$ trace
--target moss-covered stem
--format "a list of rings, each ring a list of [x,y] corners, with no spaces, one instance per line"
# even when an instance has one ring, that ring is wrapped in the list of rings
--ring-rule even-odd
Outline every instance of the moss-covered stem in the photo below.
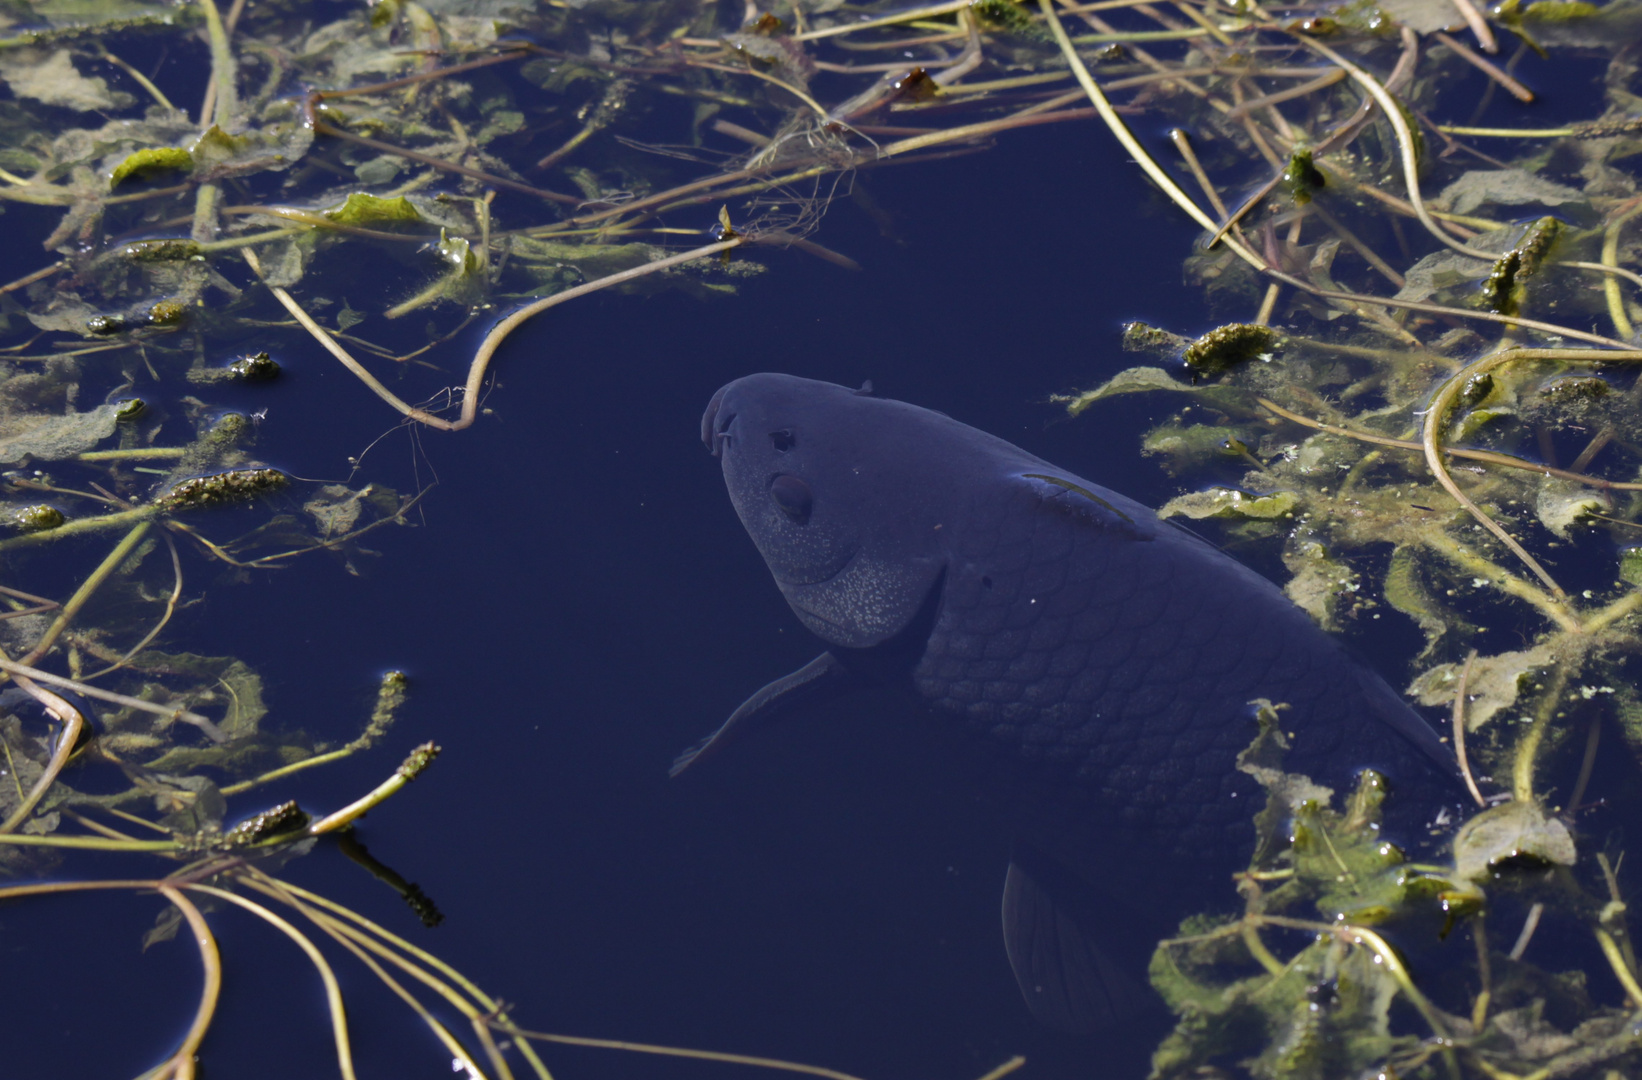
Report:
[[[197,243],[205,243],[215,239],[218,231],[218,204],[220,192],[218,185],[211,183],[201,184],[197,191],[190,238]]]
[[[319,835],[345,827],[393,795],[417,777],[438,755],[439,747],[431,742],[416,747],[391,777],[360,799],[310,825],[307,830],[308,835]]]
[[[57,528],[40,532],[26,533],[0,540],[0,552],[47,543],[68,537],[85,535],[130,526],[153,517],[161,511],[157,506],[142,506],[123,511],[69,521]]]
[[[1480,985],[1478,994],[1473,1006],[1471,1018],[1473,1029],[1480,1033],[1485,1026],[1491,1001],[1492,983],[1491,963],[1484,915],[1479,913],[1470,920],[1471,935],[1476,953]]]
[[[1642,1007],[1642,986],[1639,986],[1635,976],[1626,964],[1618,946],[1613,937],[1604,929],[1596,928],[1594,932],[1602,952],[1609,963],[1616,977],[1628,995],[1633,1007]]]
[[[1472,553],[1441,529],[1430,529],[1416,537],[1418,543],[1459,567],[1473,577],[1483,578],[1509,594],[1530,604],[1565,631],[1572,633],[1583,632],[1583,626],[1576,616],[1546,593],[1525,580],[1504,570],[1492,561]]]
[[[1546,732],[1554,718],[1569,678],[1569,663],[1560,661],[1555,667],[1552,678],[1542,697],[1528,730],[1515,745],[1512,761],[1512,777],[1513,799],[1519,802],[1530,802],[1535,798],[1534,781],[1540,747],[1543,743]],[[1642,1007],[1642,998],[1637,1003]]]
[[[1258,923],[1253,919],[1242,919],[1240,923],[1240,935],[1245,947],[1258,963],[1275,978],[1280,978],[1289,969],[1271,953],[1259,936]]]
[[[384,311],[384,317],[391,320],[401,317],[438,300],[460,282],[467,272],[464,266],[457,267],[437,277],[425,288],[406,300]]]
[[[1583,630],[1589,633],[1595,633],[1606,629],[1616,622],[1642,609],[1642,590],[1633,590],[1608,605],[1587,619],[1583,625]]]
[[[198,0],[206,22],[212,65],[212,79],[214,91],[213,105],[209,117],[201,116],[202,127],[208,120],[228,132],[237,120],[239,112],[237,93],[237,73],[228,33],[214,0]]]
[[[1627,313],[1618,277],[1614,274],[1605,274],[1603,284],[1605,299],[1617,336],[1623,339],[1631,339],[1635,332]],[[1607,224],[1604,230],[1600,261],[1606,267],[1618,269],[1618,248],[1621,231],[1624,225],[1642,211],[1642,204],[1638,204],[1617,216]]]
[[[23,665],[32,666],[45,656],[92,596],[125,561],[146,535],[152,525],[152,519],[144,518],[134,525],[63,606],[52,623],[27,654],[17,661]]]
[[[1334,936],[1347,944],[1368,948],[1397,984],[1399,989],[1427,1022],[1433,1033],[1440,1039],[1448,1040],[1452,1037],[1442,1016],[1414,984],[1400,957],[1380,935],[1365,927],[1350,925],[1335,925],[1271,915],[1250,916],[1266,924]],[[1452,1072],[1457,1076],[1457,1062],[1453,1059],[1451,1048],[1444,1051]]]
[[[404,701],[408,680],[402,671],[388,671],[384,676],[379,686],[376,706],[364,731],[344,747],[283,766],[253,778],[221,788],[223,796],[235,795],[278,779],[306,769],[340,760],[370,747],[387,732],[397,718],[397,714]]]
[[[1617,868],[1603,852],[1597,852],[1595,857],[1603,876],[1610,900],[1599,915],[1600,922],[1614,937],[1618,944],[1626,969],[1634,973],[1638,970],[1638,964],[1625,917],[1627,907],[1624,894],[1617,879]],[[1636,1002],[1638,1008],[1642,1008],[1642,999]]]

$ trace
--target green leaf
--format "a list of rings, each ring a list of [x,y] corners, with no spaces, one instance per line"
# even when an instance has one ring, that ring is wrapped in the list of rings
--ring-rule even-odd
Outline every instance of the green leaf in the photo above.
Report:
[[[1196,388],[1173,378],[1161,368],[1144,366],[1126,369],[1096,388],[1073,395],[1052,395],[1050,401],[1064,404],[1069,415],[1076,416],[1101,399],[1122,394],[1160,390],[1193,393]]]
[[[1576,189],[1544,179],[1521,169],[1501,169],[1497,170],[1473,170],[1446,187],[1432,204],[1455,214],[1469,214],[1483,206],[1514,206],[1531,205],[1549,207],[1588,202],[1587,196]]]
[[[1545,643],[1530,649],[1478,657],[1473,663],[1467,686],[1466,726],[1469,731],[1477,731],[1497,714],[1517,702],[1521,690],[1527,688],[1530,674],[1550,667],[1557,662],[1555,652]],[[1423,706],[1451,706],[1456,693],[1462,664],[1448,663],[1433,668],[1420,675],[1408,689]]]
[[[1505,863],[1524,863],[1534,866],[1554,865],[1572,866],[1577,858],[1577,850],[1567,827],[1558,819],[1548,815],[1537,802],[1511,801],[1482,812],[1466,822],[1454,839],[1455,872],[1460,878],[1480,884],[1488,884]]]
[[[134,177],[143,177],[157,172],[179,170],[192,170],[194,158],[188,150],[175,147],[153,147],[136,151],[115,167],[110,178],[110,189],[117,187],[125,180]]]
[[[1556,477],[1547,476],[1541,478],[1535,501],[1535,512],[1542,525],[1561,539],[1568,540],[1570,527],[1589,514],[1599,514],[1610,509],[1607,501],[1595,489]]]
[[[1210,518],[1272,520],[1290,514],[1300,500],[1293,492],[1281,491],[1265,495],[1259,495],[1222,487],[1215,487],[1204,491],[1191,493],[1171,499],[1158,513],[1160,517],[1182,516],[1194,520]]]
[[[1443,30],[1455,21],[1456,13],[1451,0],[1379,0],[1378,7],[1400,24],[1422,34]]]
[[[86,412],[69,412],[61,415],[35,414],[18,415],[0,423],[0,463],[11,464],[30,458],[47,461],[61,460],[91,449],[98,443],[114,434],[118,421],[115,405],[106,404]]]
[[[204,182],[269,170],[281,170],[302,158],[312,143],[313,133],[309,126],[294,120],[276,123],[240,134],[230,134],[214,124],[199,136],[190,148],[197,180]]]
[[[1339,630],[1341,609],[1348,608],[1360,589],[1360,575],[1348,565],[1331,557],[1326,547],[1315,540],[1295,538],[1286,546],[1283,556],[1284,563],[1293,576],[1284,587],[1285,594],[1326,629]],[[1288,495],[1291,507],[1296,500],[1290,493],[1282,492],[1278,495]]]
[[[111,92],[105,79],[81,75],[73,65],[70,51],[60,49],[48,55],[33,49],[14,52],[0,52],[0,75],[17,97],[37,100],[47,105],[64,107],[81,111],[115,110],[130,105],[133,99],[123,92]]]
[[[360,226],[383,223],[421,223],[424,219],[420,212],[403,196],[384,198],[360,192],[356,192],[349,195],[342,205],[322,212],[327,218],[341,224]]]

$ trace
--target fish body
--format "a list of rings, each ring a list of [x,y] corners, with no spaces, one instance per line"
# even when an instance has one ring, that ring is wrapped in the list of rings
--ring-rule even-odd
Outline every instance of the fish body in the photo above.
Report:
[[[1424,814],[1454,791],[1454,760],[1431,728],[1370,669],[1324,632],[1270,581],[1138,503],[937,412],[832,384],[762,373],[731,382],[715,395],[702,420],[702,439],[720,459],[732,503],[796,615],[830,647],[810,665],[761,689],[676,771],[744,729],[859,682],[906,682],[936,714],[951,717],[1067,783],[1102,858],[1170,864],[1222,875],[1249,857],[1259,786],[1235,761],[1255,735],[1254,700],[1276,701],[1292,746],[1284,767],[1342,791],[1365,766],[1388,775],[1403,807]],[[1030,953],[1066,953],[1067,942],[1043,942],[1042,924],[1073,921],[1042,881],[1052,876],[1012,865],[1005,903],[1006,939],[1024,991],[1044,977]],[[1091,951],[1086,981],[1110,986],[1118,977],[1093,942],[1071,943]],[[1058,1027],[1088,1028],[1092,1021],[1049,1010]]]

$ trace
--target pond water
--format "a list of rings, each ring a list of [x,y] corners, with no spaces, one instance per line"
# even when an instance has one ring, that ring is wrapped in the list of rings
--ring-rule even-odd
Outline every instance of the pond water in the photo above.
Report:
[[[1071,422],[1049,395],[1097,384],[1135,362],[1117,348],[1123,322],[1134,319],[1194,334],[1221,322],[1181,280],[1181,260],[1200,232],[1155,192],[1105,130],[1087,122],[1008,132],[993,150],[937,163],[874,168],[853,179],[863,198],[838,197],[815,239],[861,263],[854,273],[794,250],[735,253],[769,267],[728,297],[592,295],[552,310],[513,335],[497,358],[485,416],[464,433],[412,430],[303,333],[280,328],[235,344],[270,351],[284,368],[277,383],[190,390],[212,409],[259,413],[254,456],[301,479],[432,488],[403,527],[372,532],[355,576],[327,553],[237,576],[185,549],[183,574],[194,597],[166,630],[166,648],[244,658],[262,675],[272,723],[338,743],[357,733],[385,669],[410,675],[409,704],[381,747],[232,799],[229,821],[288,799],[326,813],[378,783],[412,746],[433,739],[444,751],[432,769],[357,825],[353,837],[438,904],[444,923],[427,930],[398,898],[326,839],[280,873],[436,953],[502,1001],[528,1029],[782,1057],[876,1078],[973,1079],[1019,1053],[1030,1077],[1141,1076],[1171,1021],[1161,1008],[1094,1037],[1047,1033],[1023,1007],[999,937],[998,902],[1012,837],[1006,803],[979,750],[891,696],[865,692],[803,714],[676,780],[667,765],[758,687],[819,651],[787,607],[729,504],[717,463],[700,447],[698,417],[715,388],[748,372],[778,371],[852,385],[942,411],[1154,506],[1183,487],[1137,451],[1143,434],[1180,403],[1136,394]],[[6,1076],[134,1076],[176,1047],[198,995],[198,960],[186,937],[140,948],[163,900],[117,894],[56,897],[0,906]],[[201,1055],[204,1074],[247,1078],[333,1075],[336,1060],[316,974],[291,943],[240,911],[210,914],[226,962],[222,1006]],[[449,1076],[451,1055],[370,974],[337,952],[360,1076]],[[542,1052],[559,1080],[733,1076],[735,1066],[554,1046]],[[1497,100],[1483,122],[1547,124],[1585,115],[1601,63],[1577,60],[1558,70],[1525,68],[1545,100],[1532,110]],[[1422,639],[1410,620],[1357,623],[1351,639],[1396,686],[1405,686]],[[31,271],[58,211],[8,204],[3,280]],[[65,596],[107,543],[96,538],[59,567],[36,559],[20,589]],[[55,877],[153,874],[146,856],[69,853]],[[483,326],[432,355],[444,375],[412,368],[403,385],[458,381]],[[668,225],[709,230],[716,205],[669,214]],[[1282,572],[1271,546],[1244,552],[1260,568]],[[212,510],[226,531],[261,510]],[[370,265],[338,275],[346,283],[372,290]],[[1623,780],[1624,766],[1605,760],[1598,782]],[[1475,99],[1481,75],[1448,91]],[[1199,906],[1229,910],[1231,889]]]
[[[724,381],[765,369],[854,384],[941,410],[1153,503],[1171,489],[1132,452],[1148,412],[1073,426],[1045,398],[1115,368],[1113,343],[1124,318],[1196,322],[1176,257],[1192,233],[1152,199],[1115,147],[1082,128],[1021,132],[1004,150],[945,165],[880,170],[857,180],[889,214],[895,239],[845,201],[828,216],[824,240],[864,264],[858,275],[794,252],[761,257],[772,269],[732,299],[590,297],[530,324],[501,354],[490,416],[464,434],[391,432],[366,458],[365,476],[405,488],[438,477],[413,529],[374,534],[383,556],[355,578],[319,559],[218,590],[178,631],[226,655],[255,655],[277,714],[331,739],[351,736],[388,666],[413,677],[407,714],[382,752],[302,775],[247,799],[246,811],[293,797],[315,809],[373,784],[403,749],[432,738],[445,749],[435,768],[358,828],[371,853],[421,885],[447,918],[426,932],[392,894],[330,849],[291,865],[293,880],[389,921],[551,1030],[791,1057],[869,1075],[975,1075],[1040,1043],[1003,956],[996,911],[1009,840],[959,775],[942,774],[940,742],[889,703],[865,698],[779,731],[697,775],[668,780],[671,758],[716,726],[752,690],[816,654],[742,529],[698,433],[700,410]],[[97,979],[156,1006],[113,1030],[72,990],[80,978],[46,939],[16,961],[67,976],[55,992],[29,989],[41,1025],[66,1039],[33,1046],[43,1064],[85,1052],[83,1074],[132,1065],[176,1036],[193,992],[195,959],[181,942],[136,952],[139,937],[162,904],[120,898],[8,911],[9,941],[97,922]],[[237,958],[209,1064],[245,1077],[324,1071],[331,1049],[311,968],[257,925],[227,917],[223,952]],[[223,406],[266,410],[257,454],[298,476],[333,479],[396,419],[326,355],[294,335],[270,345],[290,377],[221,399]],[[375,1075],[440,1075],[447,1069],[435,1045],[383,994],[353,998],[366,1070]],[[558,1069],[568,1075],[704,1069],[581,1052]],[[1119,269],[1103,265],[1112,251],[1135,252]]]

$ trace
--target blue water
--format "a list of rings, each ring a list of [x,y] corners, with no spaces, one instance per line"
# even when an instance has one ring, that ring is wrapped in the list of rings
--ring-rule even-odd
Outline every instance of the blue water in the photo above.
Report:
[[[933,165],[881,168],[859,178],[893,221],[893,237],[847,199],[837,202],[817,239],[863,263],[858,275],[794,252],[755,253],[771,270],[730,300],[595,295],[554,310],[513,337],[498,359],[490,415],[464,434],[393,432],[372,450],[359,477],[409,490],[434,474],[439,480],[408,528],[374,532],[362,578],[321,554],[237,586],[220,581],[173,625],[173,644],[245,658],[265,677],[272,722],[340,742],[364,723],[381,670],[401,667],[413,677],[409,707],[382,748],[233,800],[234,817],[295,797],[311,812],[336,808],[384,778],[411,746],[432,738],[445,749],[435,767],[357,828],[372,854],[421,886],[447,917],[428,931],[390,891],[324,844],[283,872],[434,951],[498,998],[529,1028],[779,1056],[877,1078],[966,1080],[1021,1052],[1033,1078],[1141,1074],[1164,1018],[1079,1041],[1038,1029],[1021,1003],[1000,942],[998,906],[1010,834],[970,749],[889,700],[864,694],[747,741],[677,782],[666,766],[754,689],[820,651],[789,612],[736,519],[696,427],[711,391],[738,375],[770,369],[852,384],[871,378],[879,393],[936,408],[1154,505],[1176,486],[1137,454],[1138,435],[1176,402],[1137,395],[1068,424],[1046,395],[1095,383],[1135,360],[1116,351],[1120,323],[1135,317],[1190,333],[1214,324],[1179,274],[1194,232],[1150,190],[1105,133],[1088,124],[1013,132],[996,151]],[[199,972],[186,940],[138,949],[162,901],[121,895],[55,899],[0,907],[1,998],[11,1034],[0,1076],[133,1076],[169,1052],[191,1016]],[[227,969],[222,1011],[202,1054],[208,1075],[259,1078],[335,1075],[318,979],[285,940],[236,911],[213,914]],[[294,475],[334,480],[396,417],[304,336],[267,338],[289,376],[270,387],[216,392],[222,406],[267,411],[256,453]],[[371,975],[338,953],[361,1077],[447,1077],[449,1055]],[[561,1080],[735,1076],[733,1067],[554,1048],[543,1052]],[[150,860],[68,859],[63,875],[152,874]],[[438,354],[457,383],[471,342]],[[194,589],[219,571],[189,554]],[[709,227],[711,207],[669,224]]]

